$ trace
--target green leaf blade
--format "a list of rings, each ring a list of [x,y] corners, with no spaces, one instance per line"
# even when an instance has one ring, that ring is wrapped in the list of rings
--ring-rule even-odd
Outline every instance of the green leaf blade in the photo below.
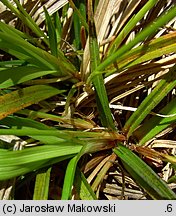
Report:
[[[107,94],[106,89],[104,84],[104,80],[101,74],[95,76],[92,81],[95,88],[96,94],[96,98],[99,112],[101,121],[103,126],[115,131],[116,129],[113,120],[110,108],[109,107],[109,103]],[[90,3],[89,20],[89,41],[90,57],[90,61],[91,73],[94,73],[100,63],[99,48],[96,33],[95,26],[93,18],[93,14],[91,6],[91,4]]]
[[[167,128],[171,125],[176,121],[176,108],[175,103],[176,105],[176,99],[174,99],[169,103],[164,107],[164,108],[159,111],[159,113],[164,115],[167,116],[168,114],[168,117],[153,116],[150,120],[146,122],[137,129],[134,133],[135,138],[139,141],[138,145],[143,145],[148,141],[150,140],[162,131]]]
[[[49,188],[50,178],[51,168],[46,169],[48,170],[43,170],[39,173],[37,174],[35,182],[34,192],[33,196],[33,200],[48,200]]]
[[[129,173],[140,186],[154,199],[161,200],[166,199],[170,200],[171,199],[176,199],[176,195],[167,185],[151,168],[130,150],[121,144],[118,144],[118,147],[114,149],[114,152],[118,155],[126,169]]]
[[[158,18],[157,19],[157,20],[145,28],[144,30],[137,34],[135,38],[127,44],[126,44],[121,47],[113,54],[109,56],[100,64],[98,66],[87,82],[90,82],[91,79],[102,71],[107,67],[113,63],[119,58],[129,51],[136,45],[139,43],[144,41],[150,34],[150,36],[154,34],[159,28],[166,24],[175,17],[176,11],[176,6],[173,6],[171,9]]]
[[[175,80],[176,74],[175,75],[176,66],[170,69],[170,70],[167,74],[164,79],[159,82],[159,83],[155,88],[145,99],[140,105],[136,111],[132,114],[126,123],[123,130],[127,135],[128,139],[131,136],[134,131],[144,119],[159,102],[175,87],[176,83],[176,78]]]
[[[76,172],[74,184],[76,188],[78,194],[81,200],[97,200],[97,198],[90,185],[87,181],[84,175],[79,169],[78,167],[76,170]]]
[[[125,26],[120,32],[119,34],[112,44],[108,52],[110,56],[111,55],[115,52],[113,51],[117,51],[117,49],[121,43],[122,43],[124,39],[129,33],[136,25],[144,16],[157,2],[157,0],[149,0],[138,13],[134,15],[135,16],[131,18]]]
[[[49,42],[50,44],[51,54],[55,56],[56,57],[58,57],[57,46],[57,38],[55,28],[50,16],[49,15],[49,14],[46,8],[44,6],[44,10],[46,19],[47,26],[48,28]]]
[[[7,88],[14,86],[18,84],[20,84],[33,79],[50,74],[56,73],[58,71],[50,70],[46,70],[33,66],[29,66],[30,65],[26,66],[14,67],[6,69],[0,71],[0,89]],[[15,73],[15,77],[14,75]]]
[[[11,93],[6,94],[2,96],[0,96],[0,119],[2,119],[11,114],[28,106],[38,102],[42,100],[46,99],[55,95],[63,92],[63,90],[59,90],[50,86],[42,85],[35,85],[37,86],[32,86],[17,90]]]

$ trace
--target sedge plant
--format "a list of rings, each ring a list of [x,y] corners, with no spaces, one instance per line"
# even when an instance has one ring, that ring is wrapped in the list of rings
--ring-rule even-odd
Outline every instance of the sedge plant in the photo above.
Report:
[[[169,185],[174,182],[176,159],[174,155],[175,139],[176,101],[175,96],[176,77],[175,54],[176,46],[175,19],[176,7],[172,1],[153,0],[145,1],[137,1],[133,0],[128,3],[121,1],[97,1],[87,0],[66,1],[61,5],[55,0],[55,10],[50,10],[48,4],[41,3],[40,7],[44,15],[44,21],[37,21],[39,13],[36,6],[25,3],[21,5],[17,0],[10,1],[2,0],[2,4],[9,9],[12,16],[12,21],[0,20],[0,48],[1,52],[0,71],[0,168],[1,192],[9,181],[13,190],[8,191],[7,199],[19,199],[18,191],[26,184],[32,184],[33,190],[30,199],[80,199],[84,200],[93,199],[114,199],[114,195],[108,189],[116,182],[114,189],[117,194],[115,199],[124,199],[129,184],[142,195],[132,199],[176,199],[176,195]],[[121,189],[119,194],[116,189],[120,183]],[[34,7],[31,13],[28,7]],[[163,171],[167,166],[167,175]],[[113,177],[109,174],[113,171]]]

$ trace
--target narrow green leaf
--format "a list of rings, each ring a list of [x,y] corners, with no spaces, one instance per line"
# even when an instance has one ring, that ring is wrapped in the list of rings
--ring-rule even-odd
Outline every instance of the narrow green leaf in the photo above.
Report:
[[[108,128],[112,130],[116,130],[113,120],[110,108],[109,107],[109,103],[107,94],[104,83],[104,80],[101,74],[98,74],[100,75],[94,77],[92,81],[95,88],[97,104],[100,116],[101,121],[103,126]],[[94,73],[100,63],[99,48],[97,40],[96,32],[95,28],[95,24],[93,18],[93,12],[92,5],[92,1],[90,1],[89,4],[90,4],[89,7],[89,39],[90,57],[90,61],[91,73]]]
[[[85,144],[77,155],[72,158],[69,162],[67,166],[65,175],[64,182],[63,186],[61,199],[64,200],[69,200],[71,197],[72,188],[74,180],[76,168],[77,166],[77,164],[82,155],[86,152],[86,148],[87,148],[86,144]]]
[[[4,125],[11,129],[19,129],[30,128],[36,130],[34,129],[45,130],[51,130],[49,129],[53,130],[53,128],[41,122],[33,120],[33,119],[28,118],[24,117],[14,116],[10,115],[12,116],[7,116],[7,117],[1,120],[0,119],[0,124],[1,126]]]
[[[176,175],[172,176],[168,179],[168,184],[172,183],[176,183]],[[176,164],[171,164],[172,168],[174,168],[174,172],[176,169]]]
[[[66,172],[65,174],[64,183],[63,187],[62,192],[61,200],[67,200],[71,199],[72,186],[73,184],[75,172],[77,164],[80,158],[80,154],[79,154],[75,156],[69,161],[69,162],[67,166]]]
[[[13,67],[17,66],[21,66],[25,64],[25,61],[21,60],[12,60],[8,61],[4,61],[0,62],[0,68],[4,69],[2,68],[8,68],[13,66]]]
[[[130,150],[122,144],[118,143],[118,147],[114,149],[114,151],[122,161],[123,164],[126,169],[136,182],[138,184],[154,199],[161,200],[166,199],[170,200],[172,199],[176,199],[176,195],[167,185],[151,168]]]
[[[47,25],[48,29],[49,40],[51,52],[51,54],[57,57],[58,57],[57,48],[57,40],[55,28],[50,16],[46,8],[44,6],[44,9],[46,20]]]
[[[44,47],[38,40],[31,36],[15,28],[10,25],[8,25],[6,24],[1,21],[0,22],[0,30],[9,35],[9,34],[14,36],[15,37],[19,37],[25,39],[33,44],[38,46],[42,48],[44,48]]]
[[[10,128],[11,132],[9,133],[13,134],[17,134],[15,132],[21,131],[20,132],[24,134],[25,134],[34,139],[39,141],[43,144],[45,144],[52,145],[57,144],[67,138],[67,140],[72,140],[72,136],[66,133],[66,134],[61,132],[57,133],[58,131],[56,128],[50,126],[50,127],[40,122],[32,120],[33,119],[19,117],[17,116],[8,116],[0,121],[1,126],[6,126],[4,127]],[[47,134],[43,133],[42,134],[42,130],[46,130],[46,131],[50,130],[51,133],[47,133],[50,134],[49,137]],[[55,134],[51,136],[50,136],[52,133],[51,131],[56,131],[54,132]],[[40,132],[37,132],[36,129],[40,130]],[[5,132],[7,133],[7,128]],[[33,133],[34,131],[34,135]]]
[[[63,200],[67,200],[71,198],[72,187],[73,185],[75,174],[77,164],[80,158],[86,153],[92,153],[98,151],[102,150],[101,149],[105,150],[105,146],[107,145],[107,142],[97,142],[97,140],[88,140],[90,141],[85,141],[85,142],[82,148],[79,153],[70,160],[67,167],[65,176],[64,181],[63,189],[62,191],[62,195],[61,199]]]
[[[173,176],[168,179],[168,183],[176,183],[176,175]]]
[[[74,185],[79,196],[81,200],[97,200],[97,198],[90,185],[87,181],[84,175],[79,169],[78,167],[76,170],[75,180],[74,181]]]
[[[109,56],[100,64],[98,66],[88,79],[87,82],[88,83],[92,80],[94,76],[98,76],[100,72],[101,72],[107,67],[113,63],[119,58],[126,53],[131,50],[134,46],[143,41],[150,35],[154,34],[159,28],[166,24],[175,17],[176,11],[176,6],[174,6],[168,11],[167,11],[158,18],[153,22],[149,25],[143,30],[139,33],[138,33],[134,39],[127,44],[124,45],[120,48],[113,54]]]
[[[170,126],[172,124],[176,121],[176,108],[175,103],[176,105],[176,99],[174,99],[169,103],[164,107],[164,108],[159,111],[159,114],[165,115],[169,117],[166,117],[154,116],[150,118],[150,120],[145,122],[134,132],[134,136],[138,141],[139,142],[138,145],[143,145],[148,141],[154,137],[159,133]]]
[[[2,180],[6,180],[28,173],[40,168],[40,167],[44,166],[44,165],[46,161],[41,161],[36,163],[34,163],[36,162],[27,164],[24,166],[25,165],[19,166],[9,166],[1,169],[1,172],[0,181]],[[0,165],[1,167],[1,163]]]
[[[78,15],[75,13],[73,14],[73,18],[74,32],[74,37],[75,37],[74,41],[74,45],[77,50],[81,48],[80,45],[81,45],[80,34],[80,23]]]
[[[68,155],[72,155],[77,153],[81,150],[82,146],[75,143],[73,144],[74,143],[63,141],[65,142],[60,142],[58,146],[56,145],[47,145],[39,146],[19,151],[12,151],[6,152],[6,154],[0,152],[0,162],[1,166],[0,169],[1,171],[6,168],[12,166],[21,166],[25,164],[39,161],[47,159],[51,159],[57,157]]]
[[[7,0],[1,0],[1,2],[9,8],[15,15],[21,19],[23,23],[27,25],[38,37],[42,37],[44,42],[48,45],[48,41],[46,35],[44,33],[35,22],[28,13],[27,13],[19,2],[18,0],[14,0],[14,3],[15,1],[17,7],[16,7],[11,3]]]
[[[14,37],[13,35],[7,35],[6,33],[0,32],[0,49],[4,50],[4,51],[13,55],[21,60],[23,60],[27,62],[35,65],[44,69],[48,69],[57,70],[59,71],[59,63],[57,59],[53,56],[47,52],[39,48],[34,46],[23,39],[18,37]]]
[[[61,36],[62,32],[62,26],[60,17],[58,13],[59,12],[57,12],[53,14],[54,25],[56,33],[57,42],[57,46],[60,47],[59,44],[61,40],[62,34]]]
[[[11,165],[12,166],[6,166],[5,168],[1,169],[1,172],[0,181],[3,180],[11,179],[12,178],[26,174],[30,172],[37,171],[35,170],[43,168],[45,167],[49,167],[47,166],[52,165],[61,161],[63,161],[70,158],[74,156],[76,154],[69,154],[71,155],[67,155],[59,157],[52,158],[48,160],[44,160],[31,163],[27,163],[24,165],[25,164],[15,166]]]
[[[86,22],[86,5],[85,7],[86,3],[85,0],[80,1],[76,0],[78,1],[75,1],[75,6],[73,2],[74,1],[70,1],[70,4],[74,10],[73,18],[74,32],[74,44],[77,50],[81,49],[81,39],[80,37],[81,27],[84,26],[88,32],[88,26]]]
[[[11,124],[6,121],[4,121],[8,123],[4,126],[8,126],[7,127],[12,125],[12,129],[1,129],[0,131],[0,135],[9,135],[26,136],[24,135],[31,136],[55,136],[65,140],[70,140],[74,141],[74,139],[74,137],[76,142],[82,144],[80,145],[85,145],[85,141],[81,139],[86,137],[86,141],[88,139],[89,141],[90,146],[87,146],[87,152],[93,152],[97,150],[95,149],[107,149],[113,147],[113,142],[112,144],[107,142],[107,140],[112,140],[112,139],[121,141],[125,141],[125,137],[123,135],[119,134],[115,134],[107,132],[87,132],[76,130],[78,131],[68,130],[58,130],[54,128],[51,127],[49,128],[37,125],[37,126],[32,123],[30,126],[25,126],[28,125],[24,120],[24,126],[23,124],[18,122],[17,125]],[[4,122],[2,119],[0,122],[2,127]],[[31,126],[34,125],[34,128]],[[16,129],[16,128],[20,128],[21,129]],[[10,117],[6,117],[6,119],[8,118]],[[88,150],[92,149],[91,150],[91,151]],[[79,139],[76,138],[81,138]],[[90,139],[87,138],[92,138]]]
[[[134,66],[135,65],[140,64],[149,60],[155,59],[164,55],[166,55],[175,52],[176,48],[176,41],[175,43],[176,37],[176,33],[174,32],[169,34],[168,34],[152,40],[152,41],[147,44],[144,44],[128,52],[128,54],[123,56],[122,58],[123,63],[119,58],[120,63],[121,62],[119,66],[125,63],[127,66],[128,67]],[[126,63],[125,61],[126,59]]]
[[[0,71],[0,89],[12,87],[12,86],[31,80],[48,74],[56,73],[58,71],[50,70],[45,70],[37,67],[31,66],[22,66],[18,67],[14,67],[6,69]]]
[[[1,129],[0,131],[0,135],[10,135],[25,136],[38,137],[39,141],[41,139],[45,141],[48,143],[44,138],[48,136],[48,139],[53,139],[50,137],[54,136],[59,137],[61,139],[68,140],[68,139],[72,141],[74,140],[74,137],[70,134],[65,131],[55,130],[57,129],[50,130],[52,129],[47,130],[45,129],[41,130],[29,127],[22,127],[19,129]],[[80,141],[82,140],[77,140],[77,142],[82,144],[84,143]],[[56,142],[52,143],[50,144],[57,144],[57,142],[55,143]],[[59,139],[55,140],[58,141],[59,141]],[[43,135],[43,139],[42,137]]]
[[[72,157],[80,151],[82,147],[81,145],[77,145],[76,142],[73,146],[73,142],[68,143],[70,142],[66,141],[68,142],[63,142],[58,145],[45,145],[31,148],[22,150],[20,151],[0,151],[0,180],[10,179],[10,178],[25,174],[39,168],[53,164],[66,159]]]
[[[53,87],[44,85],[37,85],[35,86],[27,87],[23,89],[21,89],[14,91],[11,93],[6,94],[2,96],[0,96],[0,119],[2,119],[11,114],[28,106],[32,104],[37,103],[42,100],[46,99],[55,95],[63,92],[63,90],[59,90]]]
[[[157,2],[157,0],[149,0],[142,8],[141,10],[132,17],[121,31],[112,44],[109,50],[108,51],[109,55],[111,55],[118,49],[120,44],[122,43],[125,38],[136,25],[144,16]]]
[[[85,13],[84,12],[84,16],[83,16],[78,8],[77,8],[72,0],[69,0],[69,3],[71,7],[72,7],[79,18],[79,20],[80,20],[82,25],[86,28],[87,32],[89,29],[89,27],[86,21]],[[82,9],[84,6],[84,4],[82,4]]]
[[[119,57],[116,61],[116,62],[118,66],[118,70],[125,69],[133,66],[139,64],[146,62],[150,60],[155,59],[164,55],[171,54],[169,53],[175,52],[176,48],[176,34],[175,32],[165,35],[161,36],[158,38],[152,40],[148,43],[147,44],[143,44],[129,51],[125,54]],[[109,72],[106,73],[106,77],[107,76],[114,73],[114,72],[118,72],[117,71],[116,67]]]
[[[37,174],[35,182],[34,192],[33,196],[33,200],[48,200],[49,187],[50,179],[51,168],[46,168],[48,169],[43,169]]]
[[[175,69],[176,71],[176,66],[170,69],[170,70],[165,76],[159,83],[155,88],[144,100],[140,105],[137,110],[133,113],[126,123],[123,130],[126,134],[127,132],[127,137],[130,137],[134,131],[144,119],[159,102],[175,87],[176,83],[176,76]]]
[[[57,70],[60,76],[71,74],[75,74],[76,70],[76,69],[72,63],[66,58],[61,50],[57,49],[58,58],[57,58],[44,50],[31,44],[20,36],[16,36],[16,32],[10,34],[7,32],[0,31],[0,49],[20,59],[44,69],[45,70],[49,69],[53,70]]]

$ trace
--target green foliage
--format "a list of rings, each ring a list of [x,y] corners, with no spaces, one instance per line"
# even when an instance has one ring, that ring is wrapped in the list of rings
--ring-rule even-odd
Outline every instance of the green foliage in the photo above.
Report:
[[[152,94],[148,95],[138,108],[136,112],[134,113],[133,114],[126,123],[124,127],[124,131],[126,132],[127,130],[127,136],[129,137],[133,133],[134,129],[136,129],[143,120],[151,111],[170,91],[174,88],[176,84],[175,75],[175,67],[176,69],[175,65],[174,67],[170,69],[170,70],[167,74],[159,83],[151,93]]]
[[[48,198],[49,189],[50,177],[51,168],[46,169],[48,170],[44,170],[37,174],[35,183],[35,187],[33,196],[33,200],[47,200]]]
[[[163,131],[169,128],[173,131],[176,118],[175,98],[174,93],[176,84],[175,73],[175,39],[176,35],[173,22],[176,12],[176,7],[173,3],[166,5],[161,1],[151,0],[139,3],[132,1],[124,8],[116,5],[116,13],[112,9],[112,1],[87,1],[70,1],[63,8],[57,0],[57,8],[51,12],[46,4],[42,3],[46,21],[38,25],[35,19],[41,15],[36,13],[36,7],[31,14],[26,6],[21,4],[16,0],[12,1],[2,0],[2,2],[18,20],[11,23],[0,21],[0,48],[2,57],[0,63],[0,181],[17,178],[16,185],[30,173],[37,176],[33,180],[34,192],[31,198],[35,199],[50,199],[52,195],[50,182],[52,178],[60,179],[57,187],[59,195],[53,197],[59,199],[100,199],[99,194],[103,184],[109,176],[109,168],[113,169],[115,164],[120,167],[122,180],[122,198],[126,184],[123,169],[127,171],[130,177],[137,183],[136,187],[142,188],[151,199],[176,199],[176,196],[169,186],[158,174],[163,175],[154,162],[158,160],[172,163],[173,173],[175,169],[175,156],[170,156],[170,148],[165,154],[147,149],[146,145],[159,137]],[[110,109],[110,104],[117,106],[116,101],[130,109],[135,107],[136,111],[132,114],[128,112],[117,113],[114,109]],[[174,135],[166,133],[163,139],[174,139]],[[55,172],[55,166],[63,171],[58,176]],[[143,151],[139,151],[139,156],[132,151],[138,150],[143,145]],[[174,177],[170,176],[168,183],[174,181]],[[116,14],[122,14],[120,18],[116,20]],[[156,168],[154,172],[150,165]],[[131,145],[137,147],[131,149]],[[145,157],[140,158],[141,154]]]
[[[127,170],[137,182],[140,186],[141,185],[143,189],[145,189],[148,194],[154,199],[160,199],[158,200],[165,199],[176,199],[176,195],[173,192],[173,191],[168,188],[167,184],[158,177],[152,169],[148,166],[138,157],[134,154],[127,148],[123,145],[118,143],[118,147],[114,149],[114,152],[120,157],[123,162],[124,165]]]
[[[107,129],[115,130],[115,128],[112,117],[107,96],[106,90],[104,84],[104,80],[101,74],[97,75],[99,76],[94,77],[93,81],[92,81],[96,91],[97,106],[98,106],[100,116],[101,120],[103,126],[109,128]],[[90,4],[88,9],[89,13],[88,15],[89,27],[89,39],[90,59],[90,65],[91,73],[92,75],[100,63],[99,50],[96,33],[95,24],[93,18],[93,9],[91,3],[88,4]]]

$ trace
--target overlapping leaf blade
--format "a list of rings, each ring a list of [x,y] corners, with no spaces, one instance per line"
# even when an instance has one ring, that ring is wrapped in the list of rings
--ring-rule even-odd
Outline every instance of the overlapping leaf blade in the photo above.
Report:
[[[154,39],[146,44],[143,44],[131,50],[125,54],[119,57],[116,61],[116,62],[118,66],[118,71],[116,68],[112,69],[110,69],[106,72],[104,72],[106,75],[107,76],[123,69],[126,69],[136,65],[141,64],[150,60],[155,59],[162,56],[167,54],[174,53],[176,48],[176,44],[175,41],[176,35],[174,31],[173,33],[167,34],[158,38]],[[154,66],[157,66],[157,62],[156,65]]]
[[[171,9],[158,18],[157,19],[157,20],[148,26],[139,33],[136,36],[133,40],[119,48],[115,53],[109,56],[100,64],[98,66],[96,69],[89,78],[87,82],[90,82],[94,76],[96,76],[113,63],[119,58],[132,49],[134,46],[143,41],[150,35],[152,35],[161,27],[166,24],[172,19],[175,17],[176,10],[176,6],[173,6]]]
[[[21,151],[17,151],[9,152],[0,151],[0,171],[1,173],[0,180],[4,180],[21,175],[25,174],[34,170],[37,169],[41,168],[43,166],[47,166],[53,163],[52,160],[55,158],[54,163],[64,160],[70,157],[72,157],[79,152],[82,147],[83,146],[75,144],[73,149],[73,142],[69,143],[68,141],[66,142],[60,142],[58,146],[56,145],[46,145],[35,147],[36,148],[25,149]]]
[[[78,167],[76,170],[75,180],[74,181],[74,185],[76,188],[76,190],[81,200],[97,200],[97,198],[91,187],[87,181],[84,175],[79,169]]]
[[[175,103],[176,105],[176,99],[174,99],[169,103],[164,107],[164,108],[159,111],[159,113],[165,115],[162,117],[158,116],[154,116],[148,121],[147,121],[138,128],[134,133],[134,135],[138,141],[139,142],[138,145],[143,145],[148,141],[154,137],[162,131],[171,125],[176,121],[176,108]]]
[[[154,199],[176,199],[176,195],[158,175],[144,162],[130,150],[122,144],[118,144],[118,147],[114,149],[114,151],[119,157],[122,161],[124,166],[129,173],[138,184]]]
[[[109,55],[111,55],[116,51],[119,46],[123,41],[124,39],[134,27],[144,16],[152,7],[156,4],[157,0],[149,0],[138,13],[133,16],[128,22],[125,26],[120,32],[119,34],[113,42],[109,50],[108,51]]]
[[[38,67],[30,66],[19,66],[21,67],[16,67],[8,68],[7,70],[7,68],[0,71],[0,89],[7,88],[17,85],[36,78],[41,77],[45,75],[52,74],[58,72],[55,70],[45,70]],[[15,73],[15,77],[14,75]]]
[[[104,80],[101,74],[100,74],[96,76],[95,76],[92,81],[95,88],[97,104],[100,116],[101,121],[103,126],[108,128],[112,130],[116,130],[113,120],[112,115],[110,110],[109,105],[107,94],[104,83]],[[91,73],[94,73],[100,63],[99,50],[96,34],[95,26],[93,18],[93,11],[91,3],[89,6],[89,38],[90,56],[91,60],[90,58]]]
[[[46,99],[55,95],[63,92],[63,90],[59,90],[56,88],[50,86],[42,85],[35,85],[37,86],[32,86],[17,90],[7,94],[0,96],[0,119],[2,119],[11,114],[28,106],[38,102],[42,100]]]
[[[127,133],[127,137],[130,137],[134,131],[144,119],[159,102],[175,87],[176,83],[176,78],[175,80],[176,75],[175,70],[176,70],[176,66],[170,69],[170,71],[166,74],[165,78],[163,78],[155,88],[145,99],[140,105],[137,110],[133,113],[126,123],[124,127],[124,132]]]
[[[72,63],[67,60],[69,59],[66,58],[61,50],[57,50],[58,58],[57,58],[44,50],[31,44],[20,36],[17,32],[7,25],[0,22],[0,49],[1,49],[7,52],[21,60],[23,60],[36,66],[44,69],[45,70],[49,69],[52,70],[56,70],[61,76],[71,74],[75,74],[76,70]],[[1,29],[5,28],[2,26],[5,26],[8,30],[9,31],[4,31]],[[10,30],[10,35],[9,33]]]
[[[57,38],[56,31],[54,27],[54,25],[52,21],[50,16],[49,16],[48,12],[44,6],[44,10],[47,24],[48,30],[49,40],[51,52],[51,54],[57,57],[58,57],[57,42]]]
[[[16,6],[15,6],[10,2],[7,0],[1,0],[2,3],[8,7],[6,8],[9,8],[16,16],[20,18],[23,22],[24,23],[39,37],[42,37],[44,42],[47,44],[48,44],[48,41],[46,35],[44,33],[34,21],[31,17],[24,9],[21,4],[16,0],[12,0],[15,2]]]

